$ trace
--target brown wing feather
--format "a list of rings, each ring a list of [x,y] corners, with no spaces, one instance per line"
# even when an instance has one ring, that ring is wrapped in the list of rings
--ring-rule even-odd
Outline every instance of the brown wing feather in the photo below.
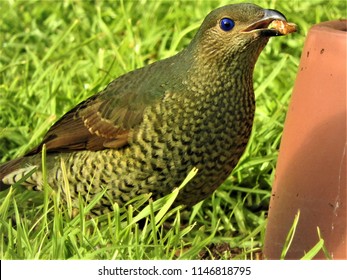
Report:
[[[155,87],[150,86],[156,79],[152,72],[160,72],[155,68],[161,64],[154,63],[146,67],[146,71],[139,69],[122,76],[111,83],[101,92],[84,101],[67,113],[57,122],[50,128],[41,144],[30,152],[26,155],[37,154],[45,143],[47,152],[65,152],[81,150],[101,150],[107,148],[111,148],[116,149],[128,144],[129,137],[134,129],[142,122],[145,109],[164,97],[165,93],[164,86]],[[157,85],[157,82],[152,85]]]
[[[113,108],[104,105],[111,105],[109,101],[102,95],[97,95],[83,102],[67,113],[57,122],[52,126],[45,136],[43,141],[39,146],[28,153],[27,155],[38,153],[42,148],[45,143],[47,152],[65,152],[81,150],[91,150],[95,151],[110,148],[116,149],[127,145],[131,131],[142,121],[144,106],[139,106],[134,110],[129,110],[129,107],[123,105],[119,108],[120,104],[112,104]]]
[[[110,124],[109,127],[110,128],[107,137],[105,133],[100,135],[97,130],[91,128],[88,124],[89,118],[84,119],[73,111],[68,113],[50,128],[41,144],[36,148],[28,153],[27,155],[38,153],[42,148],[45,143],[47,152],[65,152],[81,150],[101,150],[107,148],[119,148],[127,144],[129,129],[128,131],[116,128]],[[100,119],[96,118],[97,112],[95,114],[90,116],[92,121],[98,126]],[[106,130],[107,126],[103,124],[103,129]],[[121,141],[116,141],[117,139],[121,139]]]

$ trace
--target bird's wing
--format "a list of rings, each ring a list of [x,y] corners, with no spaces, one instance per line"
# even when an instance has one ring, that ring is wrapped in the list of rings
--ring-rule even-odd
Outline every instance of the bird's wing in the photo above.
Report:
[[[144,112],[146,108],[157,101],[161,94],[153,94],[153,92],[139,91],[139,87],[131,87],[118,86],[123,84],[122,80],[116,81],[112,83],[102,92],[86,100],[78,105],[66,114],[50,128],[41,144],[26,155],[34,154],[40,151],[45,143],[47,152],[65,152],[81,150],[101,150],[107,148],[112,148],[116,149],[128,144],[128,140],[131,132],[142,122]]]

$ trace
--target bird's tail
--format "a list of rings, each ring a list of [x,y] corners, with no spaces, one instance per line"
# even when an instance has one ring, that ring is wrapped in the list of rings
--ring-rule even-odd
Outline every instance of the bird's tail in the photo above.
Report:
[[[1,165],[0,166],[0,191],[2,191],[8,189],[11,185],[4,182],[3,180],[6,176],[20,168],[22,164],[23,158],[21,157],[22,158],[18,158],[5,163]]]

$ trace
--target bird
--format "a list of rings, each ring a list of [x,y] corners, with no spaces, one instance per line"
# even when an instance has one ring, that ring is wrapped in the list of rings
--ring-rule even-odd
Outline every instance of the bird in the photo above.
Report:
[[[153,63],[120,76],[108,84],[105,89],[83,101],[65,114],[50,128],[39,145],[21,157],[0,165],[0,191],[4,190],[17,183],[33,191],[43,191],[42,151],[45,146],[46,156],[47,182],[55,191],[60,188],[63,192],[63,172],[68,183],[70,195],[74,206],[78,208],[78,196],[87,202],[101,192],[105,193],[93,210],[97,215],[112,211],[112,204],[117,203],[121,206],[142,194],[151,194],[154,200],[171,193],[185,178],[191,169],[197,168],[198,172],[179,193],[174,204],[190,207],[208,197],[224,182],[238,162],[245,149],[251,134],[255,109],[255,100],[253,86],[253,73],[257,59],[271,37],[284,35],[294,32],[270,26],[274,21],[283,25],[289,24],[283,14],[276,10],[262,8],[256,5],[243,3],[223,6],[214,10],[208,14],[188,46],[173,56]]]

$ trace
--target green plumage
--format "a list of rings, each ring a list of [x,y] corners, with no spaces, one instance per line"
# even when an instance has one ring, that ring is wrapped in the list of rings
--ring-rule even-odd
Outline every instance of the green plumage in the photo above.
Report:
[[[252,78],[255,62],[270,36],[280,35],[277,30],[267,28],[271,21],[278,20],[285,21],[284,15],[272,10],[265,10],[255,5],[245,4],[224,6],[218,9],[208,15],[189,46],[177,55],[126,74],[113,81],[101,92],[78,105],[64,116],[49,130],[41,144],[22,158],[11,161],[0,167],[0,182],[2,190],[16,182],[34,167],[38,168],[36,172],[22,184],[31,189],[41,190],[42,177],[40,152],[44,143],[47,148],[48,183],[54,188],[59,188],[63,185],[62,172],[62,162],[65,167],[72,197],[77,204],[78,193],[88,201],[105,187],[110,198],[121,205],[140,194],[152,192],[155,199],[169,193],[182,182],[191,169],[195,167],[199,169],[198,173],[179,194],[176,203],[190,206],[209,196],[229,175],[241,156],[247,144],[251,132],[255,107]],[[96,208],[95,212],[104,212],[110,208],[109,198],[104,198]],[[221,20],[226,18],[233,20],[235,26],[230,30],[225,30]]]

